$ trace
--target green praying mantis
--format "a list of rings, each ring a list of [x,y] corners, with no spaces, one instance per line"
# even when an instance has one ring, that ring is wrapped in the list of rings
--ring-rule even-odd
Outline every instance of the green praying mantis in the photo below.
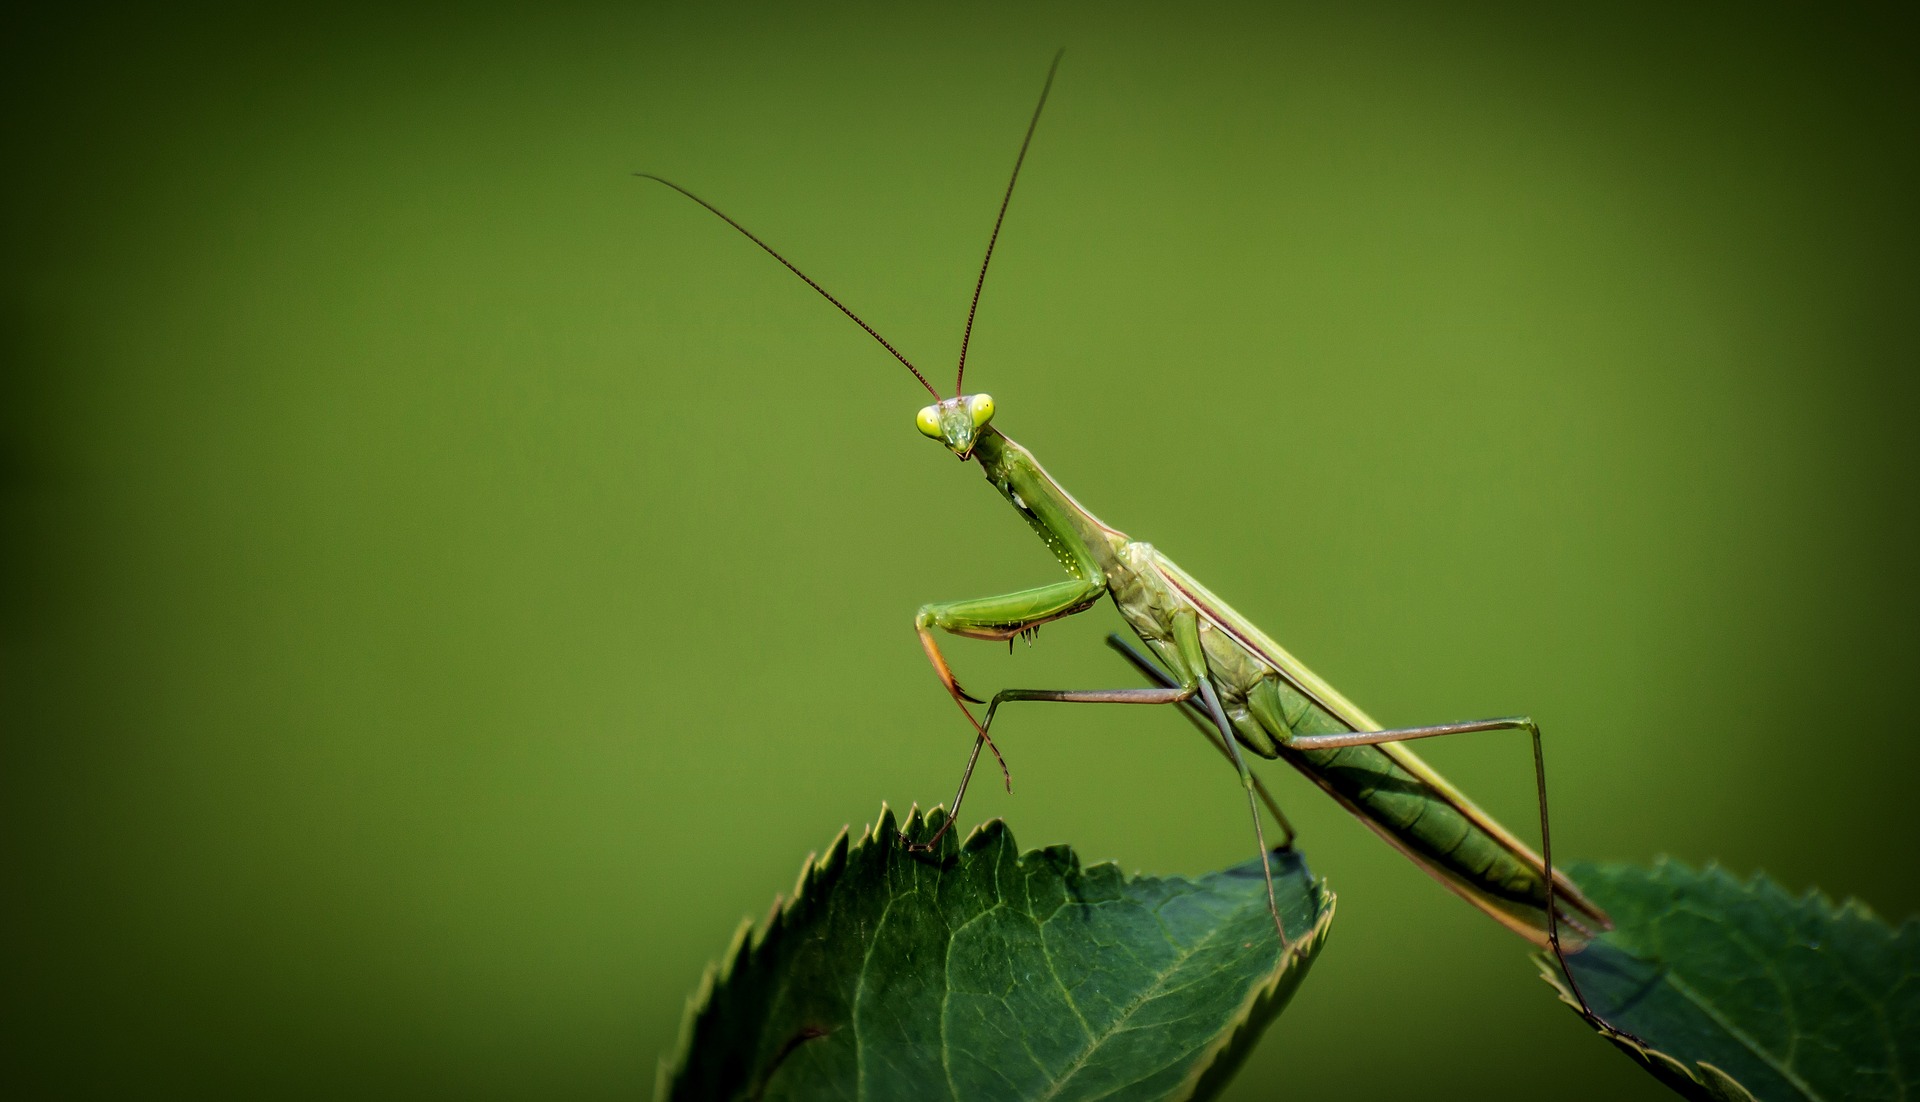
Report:
[[[1605,913],[1553,867],[1540,727],[1529,717],[1510,717],[1388,729],[1375,721],[1167,556],[1098,519],[1042,468],[1032,453],[995,428],[996,404],[990,395],[964,391],[966,354],[987,269],[1020,171],[1061,59],[1056,55],[1029,123],[992,230],[963,333],[953,397],[944,397],[908,359],[848,307],[740,223],[676,183],[642,172],[705,207],[766,251],[883,345],[936,400],[917,412],[916,427],[960,460],[976,462],[990,483],[1043,540],[1069,578],[999,596],[925,604],[915,614],[914,629],[936,675],[976,735],[947,819],[930,839],[902,843],[925,851],[953,826],[983,747],[993,754],[1010,791],[1010,772],[990,732],[1001,705],[1027,701],[1177,705],[1233,764],[1247,798],[1261,855],[1268,852],[1260,810],[1263,802],[1290,844],[1295,833],[1241,751],[1288,762],[1441,885],[1560,960],[1612,925]],[[1108,596],[1145,648],[1145,653],[1113,635],[1108,640],[1151,685],[1073,690],[1009,688],[984,701],[961,688],[934,633],[1009,642],[1055,620],[1085,611]],[[1531,739],[1542,844],[1537,854],[1415,755],[1405,744],[1428,737],[1495,731],[1525,732]],[[1296,951],[1279,915],[1269,866],[1266,887],[1282,952]]]

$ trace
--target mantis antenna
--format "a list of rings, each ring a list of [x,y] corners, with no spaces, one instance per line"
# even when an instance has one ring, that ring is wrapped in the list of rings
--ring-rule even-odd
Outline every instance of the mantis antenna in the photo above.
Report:
[[[978,304],[997,238],[1026,154],[1064,52],[1064,46],[1053,57],[1041,94],[1022,141],[1016,161],[994,224],[976,283],[965,326],[956,375],[956,396],[961,394],[968,346]]]
[[[858,325],[908,369],[924,388],[938,400],[941,396],[920,371],[885,338],[821,285],[740,223],[707,201],[678,184],[657,174],[641,172],[633,175],[663,184],[703,207],[735,229],[775,259]],[[956,395],[960,395],[972,329],[991,258],[1019,174],[1064,52],[1064,47],[1054,55],[1037,104],[1028,125],[992,229],[968,311],[956,372]]]
[[[916,367],[872,327],[796,266],[750,231],[710,203],[677,184],[660,176],[649,173],[634,173],[635,176],[656,181],[684,195],[726,222],[774,258],[857,324],[907,368],[921,384],[937,399],[942,398]]]

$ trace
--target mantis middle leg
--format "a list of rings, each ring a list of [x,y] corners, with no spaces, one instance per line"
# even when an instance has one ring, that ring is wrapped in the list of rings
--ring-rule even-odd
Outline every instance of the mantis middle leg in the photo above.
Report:
[[[1256,791],[1286,830],[1289,845],[1294,833],[1265,788],[1250,772],[1207,672],[1198,637],[1197,618],[1190,612],[1174,619],[1176,650],[1186,668],[1177,681],[1171,676],[1161,677],[1161,687],[1075,690],[1007,689],[995,694],[983,718],[975,722],[977,737],[946,820],[925,842],[909,845],[917,849],[930,849],[955,822],[982,744],[993,747],[989,731],[1000,704],[1013,701],[1044,701],[1078,703],[1189,704],[1198,699],[1218,734],[1217,748],[1222,748],[1239,774],[1252,817],[1272,916],[1284,951],[1294,951],[1278,910]],[[1023,624],[1006,622],[993,626],[978,624],[955,633],[982,638],[1007,638],[1045,622],[1084,609],[1084,603]],[[928,610],[924,608],[918,621],[922,639],[938,669],[945,667],[925,625]],[[949,671],[943,671],[943,679],[971,722],[973,714],[965,708]]]

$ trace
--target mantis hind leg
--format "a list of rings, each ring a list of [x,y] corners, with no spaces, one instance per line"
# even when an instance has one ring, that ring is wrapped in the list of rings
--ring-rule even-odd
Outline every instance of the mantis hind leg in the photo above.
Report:
[[[1524,731],[1530,736],[1540,820],[1542,870],[1546,903],[1545,908],[1548,943],[1578,1002],[1581,1013],[1590,1021],[1605,1023],[1591,1010],[1567,963],[1561,940],[1557,897],[1572,889],[1571,883],[1556,892],[1557,877],[1552,859],[1546,780],[1540,727],[1530,718],[1522,716],[1383,730],[1293,736],[1286,741],[1289,748],[1305,751],[1388,744],[1455,734],[1509,730]],[[1585,902],[1576,890],[1571,890],[1573,906]]]

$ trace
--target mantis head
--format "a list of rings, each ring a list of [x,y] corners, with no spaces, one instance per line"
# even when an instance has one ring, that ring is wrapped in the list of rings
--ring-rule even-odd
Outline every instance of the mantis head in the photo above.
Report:
[[[994,413],[993,399],[986,393],[960,395],[922,408],[917,415],[916,424],[922,434],[942,442],[962,461],[969,458],[981,429],[986,427]]]

